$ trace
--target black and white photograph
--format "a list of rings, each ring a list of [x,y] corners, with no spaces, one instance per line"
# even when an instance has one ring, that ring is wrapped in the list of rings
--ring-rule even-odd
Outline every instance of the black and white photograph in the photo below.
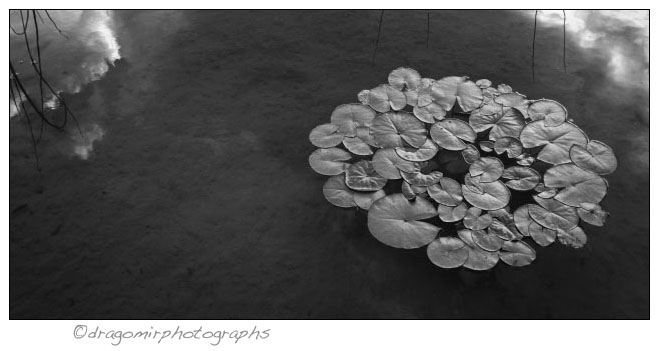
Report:
[[[298,323],[353,323],[422,321],[429,331],[458,323],[467,335],[481,329],[499,330],[503,348],[518,322],[536,332],[536,341],[563,328],[575,331],[590,321],[650,320],[650,9],[398,9],[365,2],[368,9],[180,9],[169,9],[8,9],[9,39],[8,213],[7,284],[9,322],[58,322],[60,339],[81,349],[146,349],[283,348],[284,327],[278,328],[275,321]],[[21,349],[35,349],[24,339]],[[383,343],[384,334],[369,334]]]

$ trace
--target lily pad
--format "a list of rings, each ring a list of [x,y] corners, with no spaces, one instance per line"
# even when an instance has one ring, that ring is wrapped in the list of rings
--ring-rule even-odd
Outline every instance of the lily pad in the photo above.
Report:
[[[476,81],[476,84],[479,88],[484,89],[485,89],[491,86],[492,82],[490,80],[486,79],[480,79]]]
[[[458,85],[466,79],[462,77],[451,76],[453,77],[445,77],[433,82],[430,88],[430,96],[433,101],[441,106],[447,111],[452,109],[455,102],[457,98],[458,89]]]
[[[387,179],[400,179],[402,176],[399,171],[403,170],[409,172],[414,172],[418,171],[418,166],[414,163],[400,158],[393,148],[389,148],[385,149],[381,149],[375,152],[372,160],[372,164],[376,172]]]
[[[360,139],[365,143],[370,146],[377,147],[377,145],[374,140],[371,134],[371,130],[370,127],[363,127],[361,126],[356,128],[356,137]]]
[[[347,151],[337,148],[322,148],[314,151],[309,157],[309,163],[312,169],[318,173],[324,175],[337,175],[343,173],[350,165],[344,161],[350,160],[352,156]]]
[[[567,231],[563,230],[559,230],[557,235],[558,239],[561,244],[575,248],[580,248],[584,246],[587,241],[587,237],[583,230],[579,227],[575,227]]]
[[[329,178],[325,183],[323,187],[323,193],[326,199],[332,204],[336,206],[341,207],[347,208],[356,206],[356,204],[353,193],[345,184],[343,175],[336,175]]]
[[[577,226],[579,219],[575,208],[563,204],[553,199],[543,199],[535,197],[533,198],[542,205],[530,204],[528,206],[529,213],[533,220],[547,228],[555,230],[561,229],[565,230],[569,230]]]
[[[607,145],[599,141],[592,140],[584,147],[580,145],[573,145],[569,151],[569,156],[573,163],[583,169],[600,175],[604,175],[612,173],[617,169],[617,160],[611,148]]]
[[[427,190],[429,196],[440,204],[447,206],[457,206],[461,203],[463,199],[461,186],[458,182],[448,177],[444,177],[439,180],[439,183],[428,186]]]
[[[413,162],[419,162],[426,161],[432,159],[436,155],[439,150],[438,146],[429,138],[428,138],[424,144],[419,148],[417,149],[401,147],[396,147],[395,150],[398,156],[406,160]]]
[[[383,113],[392,110],[401,110],[406,106],[407,100],[404,93],[387,84],[383,84],[370,90],[363,90],[358,94],[358,98],[361,103],[369,106],[375,110],[375,111]]]
[[[492,152],[494,148],[494,141],[486,140],[488,141],[480,141],[479,144],[480,148],[485,152]]]
[[[414,107],[417,107],[418,103],[418,94],[419,94],[418,90],[407,90],[403,92],[405,93],[406,101],[407,105]]]
[[[500,178],[504,170],[504,166],[500,159],[491,157],[482,157],[472,163],[469,169],[469,174],[473,177],[480,177],[479,180],[482,183],[492,182]]]
[[[587,223],[597,226],[602,226],[609,214],[609,213],[603,210],[598,204],[590,203],[582,203],[580,208],[577,208],[577,212],[580,218]]]
[[[490,129],[489,135],[489,139],[493,141],[503,137],[513,137],[518,138],[521,132],[525,127],[526,124],[523,115],[518,110],[511,108],[504,108],[504,112],[490,115],[474,114],[472,113],[469,118],[469,123],[476,132],[482,132]]]
[[[462,187],[464,198],[472,205],[480,208],[484,210],[496,210],[504,207],[510,202],[510,192],[506,186],[500,181],[497,180],[492,182],[477,182],[478,185],[483,193],[479,193],[464,185]]]
[[[535,158],[526,153],[524,153],[515,158],[518,160],[515,162],[519,165],[524,166],[531,166],[535,160]]]
[[[481,230],[487,228],[491,224],[492,220],[492,216],[488,213],[482,214],[482,210],[477,207],[472,207],[468,209],[463,221],[463,223],[468,229],[477,230]]]
[[[418,195],[426,193],[427,189],[427,187],[411,185],[406,181],[402,181],[401,191],[405,196],[408,200],[412,200]]]
[[[462,266],[466,261],[469,255],[469,248],[461,239],[454,237],[439,237],[428,245],[427,250],[427,254],[431,262],[441,268],[456,268]]]
[[[520,267],[528,265],[534,261],[536,257],[536,251],[527,244],[522,241],[507,241],[503,243],[502,252],[501,250],[499,254],[501,261],[515,267]]]
[[[523,147],[521,143],[517,138],[511,137],[501,137],[495,141],[494,145],[494,149],[497,154],[501,154],[505,152],[509,158],[515,158],[521,155],[523,151]]]
[[[327,123],[329,124],[322,124],[316,127],[310,132],[309,139],[313,145],[322,148],[334,147],[342,142],[345,136],[339,132],[339,126],[333,124]]]
[[[549,245],[553,243],[556,239],[557,235],[557,231],[552,229],[546,228],[539,224],[533,221],[528,225],[528,230],[531,237],[537,244],[544,247]]]
[[[526,96],[516,93],[503,93],[493,99],[497,103],[507,107],[512,107],[517,106],[523,104],[526,100]]]
[[[430,132],[431,137],[439,146],[449,150],[456,151],[465,149],[466,145],[463,141],[474,142],[476,139],[476,134],[472,128],[462,120],[451,118],[439,121],[432,125]]]
[[[373,203],[379,199],[386,196],[386,193],[382,190],[378,190],[373,192],[353,192],[354,202],[361,208],[365,210],[369,210]]]
[[[447,206],[440,204],[438,206],[438,214],[440,219],[444,222],[455,222],[459,221],[464,218],[464,217],[467,212],[467,207],[465,203],[461,203],[457,206]]]
[[[346,137],[343,141],[343,145],[351,152],[356,155],[360,155],[364,156],[373,154],[372,148],[359,137]]]
[[[530,224],[535,223],[531,217],[529,211],[528,204],[524,204],[516,209],[513,214],[514,220],[515,225],[520,233],[524,236],[530,236],[529,228]]]
[[[467,259],[463,265],[466,268],[479,271],[490,269],[494,267],[499,262],[499,256],[498,252],[492,252],[484,250],[477,245],[473,239],[471,230],[459,230],[458,233],[460,239],[466,244],[469,249],[469,254]]]
[[[391,86],[396,89],[401,91],[405,89],[412,90],[417,89],[421,82],[421,76],[416,70],[409,68],[401,67],[394,70],[389,74],[388,81]]]
[[[492,233],[488,232],[484,230],[474,230],[472,233],[472,237],[475,243],[482,249],[486,251],[495,252],[501,249],[504,242],[504,240],[498,236]]]
[[[339,133],[349,137],[356,136],[355,127],[362,126],[366,127],[370,125],[376,114],[371,108],[358,104],[345,104],[337,107],[332,113],[330,118],[331,124],[339,126],[338,134]]]
[[[423,107],[415,106],[413,109],[413,114],[420,120],[426,123],[433,123],[440,120],[444,119],[446,115],[447,111],[443,107],[435,103],[431,103]]]
[[[443,175],[441,172],[437,171],[432,172],[428,174],[421,173],[420,171],[411,173],[407,172],[401,171],[401,174],[404,180],[413,185],[427,187],[439,182]]]
[[[552,198],[557,194],[558,190],[555,188],[550,188],[545,186],[544,183],[540,183],[533,189],[539,194],[535,195],[540,198],[547,199]]]
[[[575,165],[571,164],[563,164],[555,166],[547,170],[544,176],[544,183],[546,187],[563,188],[553,198],[563,203],[577,208],[582,202],[598,203],[603,199],[607,191],[607,185],[601,177],[593,173],[584,170]]]
[[[391,112],[379,115],[374,118],[371,129],[371,133],[377,145],[382,148],[404,147],[408,145],[417,148],[423,146],[427,138],[427,131],[424,124],[412,115],[406,112]]]
[[[567,111],[563,105],[553,100],[542,99],[534,102],[528,107],[528,114],[530,119],[534,121],[544,120],[545,125],[550,127],[557,126],[563,123],[567,120]]]
[[[382,189],[387,184],[387,179],[377,173],[373,167],[371,161],[363,160],[351,165],[346,172],[346,185],[353,190],[364,191],[374,191]]]
[[[457,101],[461,108],[465,112],[469,112],[479,107],[482,103],[483,97],[482,90],[473,82],[469,80],[462,80],[458,85],[456,97]]]
[[[502,177],[510,180],[505,183],[509,188],[520,191],[527,191],[535,188],[539,182],[541,177],[539,173],[534,169],[529,167],[513,166],[512,167],[506,168],[503,172]]]
[[[368,213],[368,227],[373,236],[384,244],[397,248],[411,249],[421,247],[427,245],[435,239],[438,233],[440,228],[429,223],[420,221],[437,215],[437,211],[431,202],[422,198],[418,197],[413,201],[408,201],[403,194],[395,193],[384,197],[374,202]]]
[[[514,232],[503,223],[497,219],[493,219],[488,229],[488,233],[499,237],[504,240],[514,240],[518,239],[517,233]]]
[[[505,84],[499,84],[497,88],[497,90],[501,93],[512,93],[513,91],[513,90],[509,85]]]
[[[525,148],[543,147],[536,159],[552,164],[561,164],[570,162],[569,151],[573,145],[579,145],[585,147],[588,141],[586,135],[578,127],[571,123],[567,122],[554,127],[547,127],[543,121],[534,121],[525,126],[519,137],[522,144]]]
[[[461,151],[461,153],[464,159],[467,164],[472,164],[477,161],[480,157],[480,154],[477,148],[472,144],[468,144],[466,148]]]

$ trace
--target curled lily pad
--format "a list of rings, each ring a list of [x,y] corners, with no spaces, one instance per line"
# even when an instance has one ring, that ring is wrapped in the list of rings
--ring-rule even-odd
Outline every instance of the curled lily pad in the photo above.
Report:
[[[611,148],[607,145],[599,141],[592,140],[584,147],[580,145],[573,145],[569,151],[569,156],[574,164],[587,171],[602,175],[609,174],[615,171],[617,167],[617,160]]]
[[[491,99],[501,94],[496,88],[489,86],[491,87],[483,88],[482,89],[482,90],[484,98],[484,103],[486,103]]]
[[[481,248],[474,242],[471,230],[459,230],[458,233],[459,238],[466,244],[469,249],[469,254],[467,259],[463,265],[466,268],[479,271],[490,269],[494,267],[499,262],[499,255],[497,251],[492,252],[484,250]]]
[[[417,92],[416,105],[420,107],[426,106],[434,101],[433,92],[433,86],[436,80],[428,78],[422,78],[419,86],[416,91]],[[446,110],[450,110],[450,107],[447,107]]]
[[[569,230],[559,230],[557,235],[558,239],[561,244],[575,248],[580,248],[584,246],[587,241],[587,237],[583,230],[579,227],[575,227]]]
[[[409,200],[413,200],[416,196],[420,194],[424,194],[427,190],[427,187],[412,185],[407,182],[408,181],[403,181],[402,184],[401,190],[403,194]]]
[[[482,210],[476,207],[472,207],[468,209],[463,221],[463,223],[468,229],[477,230],[481,230],[487,228],[491,224],[492,220],[492,216],[488,213],[482,214]]]
[[[372,121],[371,134],[379,147],[384,148],[403,147],[409,144],[416,148],[423,146],[427,138],[427,132],[423,123],[407,112],[392,112],[379,115]]]
[[[494,148],[494,142],[489,140],[485,141],[480,141],[479,144],[480,147],[483,151],[488,152],[492,152]]]
[[[528,204],[524,204],[516,209],[513,215],[515,225],[520,233],[524,236],[530,236],[529,228],[530,224],[535,223],[531,217],[529,213]]]
[[[461,239],[454,237],[439,237],[428,245],[427,250],[427,255],[432,263],[442,268],[456,268],[462,266],[466,261],[469,255],[469,247]]]
[[[466,148],[464,141],[473,142],[476,140],[476,134],[472,128],[466,123],[461,120],[450,118],[439,121],[432,125],[430,132],[431,137],[439,146],[449,150],[457,151]]]
[[[406,101],[407,105],[409,105],[413,107],[417,107],[418,103],[418,90],[407,90],[403,92],[405,93]]]
[[[488,233],[499,237],[504,240],[515,240],[519,238],[516,232],[514,232],[503,223],[497,219],[493,219],[488,229]]]
[[[497,88],[497,90],[501,93],[512,93],[513,91],[511,87],[509,85],[505,84],[499,84]]]
[[[479,107],[482,103],[483,97],[482,90],[473,82],[469,80],[462,80],[458,85],[456,97],[458,103],[463,111],[469,112]]]
[[[531,148],[544,146],[537,156],[537,159],[552,164],[560,164],[570,162],[569,152],[570,148],[574,145],[586,146],[588,140],[583,131],[573,124],[568,122],[552,127],[546,126],[543,121],[536,121],[528,124],[522,131],[520,135],[520,140],[525,148]]]
[[[465,186],[471,191],[475,193],[480,195],[484,193],[483,188],[482,190],[481,184],[478,177],[473,177],[467,173],[464,177],[464,186]]]
[[[369,106],[375,110],[375,111],[383,113],[392,110],[402,110],[408,102],[404,93],[387,84],[383,84],[370,90],[363,90],[358,94],[358,98],[361,103]]]
[[[502,177],[510,180],[505,183],[509,188],[520,191],[527,191],[535,188],[535,186],[539,183],[541,175],[534,169],[529,167],[514,166],[507,168],[503,171]]]
[[[445,77],[433,82],[430,88],[430,96],[433,101],[441,106],[446,110],[451,110],[457,98],[458,89],[458,85],[466,79],[462,77],[451,76],[453,77]]]
[[[394,247],[408,249],[418,248],[428,244],[434,240],[439,232],[439,228],[429,223],[420,221],[437,215],[437,211],[431,202],[422,198],[418,197],[413,201],[408,201],[403,194],[397,193],[383,197],[372,204],[368,214],[368,227],[373,236],[384,244]]]
[[[531,166],[535,160],[535,158],[526,153],[524,153],[515,158],[517,159],[516,163],[522,166]]]
[[[360,139],[365,143],[370,146],[376,147],[377,145],[374,140],[371,134],[371,130],[370,127],[363,127],[361,126],[356,128],[356,137]]]
[[[577,207],[583,202],[598,203],[603,199],[607,191],[607,185],[601,177],[593,173],[584,170],[573,164],[562,164],[553,167],[546,171],[544,178],[544,182],[545,186],[557,188],[563,188],[553,198],[565,204],[572,206]]]
[[[440,120],[444,119],[446,115],[447,111],[443,107],[435,103],[431,103],[427,105],[422,107],[417,106],[413,108],[413,112],[416,117],[420,120],[426,123],[433,123]]]
[[[402,171],[401,170],[401,174],[404,180],[413,185],[427,187],[432,185],[438,183],[443,176],[442,172],[436,171],[426,174],[422,173],[419,171],[411,173]]]
[[[504,240],[498,236],[490,232],[486,232],[485,230],[474,230],[472,233],[472,237],[475,243],[483,250],[488,251],[494,252],[500,250],[504,242]]]
[[[494,145],[494,149],[497,154],[501,154],[505,152],[509,158],[515,158],[521,155],[523,151],[523,147],[521,143],[517,138],[511,137],[501,137],[495,141]]]
[[[482,183],[492,182],[500,178],[504,170],[504,166],[500,159],[491,157],[482,157],[472,163],[469,169],[469,174],[473,177],[480,177],[479,180]]]
[[[557,236],[557,231],[552,229],[546,228],[532,220],[528,227],[528,230],[531,237],[537,244],[544,247],[549,245],[555,241]]]
[[[480,157],[480,154],[477,148],[472,144],[468,144],[465,149],[462,150],[461,153],[464,159],[467,164],[472,164],[477,161]]]
[[[603,210],[598,204],[590,203],[582,203],[578,209],[577,207],[577,212],[580,218],[587,223],[597,226],[602,226],[609,214],[609,213]]]
[[[503,93],[493,99],[497,103],[507,107],[512,107],[517,106],[522,104],[526,101],[526,97],[520,94],[516,93]]]
[[[440,204],[438,206],[438,215],[440,219],[444,222],[456,222],[464,218],[467,211],[467,207],[465,203],[461,203],[457,206],[447,206]]]
[[[542,99],[534,102],[528,107],[528,114],[530,119],[534,121],[544,120],[545,125],[550,127],[559,125],[563,123],[567,120],[567,111],[563,105],[553,100]]]
[[[419,162],[426,161],[432,159],[436,155],[439,150],[438,146],[429,138],[428,138],[424,144],[420,148],[416,149],[401,147],[396,147],[395,150],[398,156],[406,160],[413,162]]]
[[[503,243],[502,250],[499,254],[501,261],[502,261],[512,266],[519,267],[528,265],[534,261],[536,257],[536,251],[527,244],[522,241],[507,241]]]
[[[463,201],[462,190],[460,184],[456,181],[450,178],[444,177],[440,179],[438,183],[428,186],[427,190],[429,196],[440,204],[447,206],[458,206]]]
[[[389,74],[388,81],[391,86],[396,89],[401,91],[404,89],[413,90],[417,89],[421,82],[421,76],[416,70],[409,68],[401,67],[394,70]]]
[[[520,132],[524,129],[526,124],[523,115],[518,110],[511,108],[504,108],[504,112],[490,115],[474,114],[472,113],[469,118],[469,125],[471,125],[476,132],[481,132],[490,129],[489,139],[493,141],[503,137],[514,137],[516,138],[520,136]]]
[[[373,154],[372,148],[359,137],[346,137],[343,141],[343,145],[351,152],[356,155],[360,155],[364,156]]]
[[[349,163],[343,162],[351,159],[351,155],[347,151],[337,148],[316,149],[309,157],[309,163],[313,170],[322,175],[337,175],[342,173],[349,167]]]
[[[490,211],[489,212],[492,216],[502,223],[511,233],[512,231],[512,236],[517,239],[520,239],[524,236],[517,229],[513,215],[510,211],[508,206],[498,210]]]
[[[339,126],[338,133],[343,134],[348,137],[352,137],[356,135],[355,128],[359,126],[370,126],[370,125],[376,114],[371,108],[358,104],[345,104],[337,107],[332,113],[330,118],[331,124]]]
[[[377,173],[373,167],[371,161],[363,160],[350,165],[346,172],[346,185],[353,190],[364,191],[374,191],[382,189],[387,184],[387,179]]]
[[[540,198],[547,199],[552,198],[557,194],[558,190],[555,188],[550,188],[545,186],[544,183],[540,183],[533,189],[537,192],[538,192],[537,196]]]
[[[542,206],[531,204],[528,205],[528,211],[533,220],[545,227],[551,229],[556,230],[560,229],[567,230],[571,229],[577,226],[578,222],[578,216],[575,208],[563,204],[553,199],[542,199],[534,197],[535,200],[541,202]]]
[[[322,148],[326,148],[335,146],[341,143],[345,136],[339,132],[339,126],[332,124],[323,124],[316,127],[310,132],[309,139],[313,145]]]
[[[369,210],[372,204],[379,199],[387,195],[383,190],[378,190],[373,192],[353,192],[354,201],[356,205],[365,210]]]
[[[415,163],[400,158],[393,148],[379,149],[374,155],[372,161],[373,166],[376,172],[387,179],[399,179],[402,177],[400,173],[401,170],[409,172],[415,172],[419,170]]]
[[[490,80],[486,79],[480,79],[476,81],[476,85],[480,88],[483,89],[485,89],[491,86],[492,84],[492,82]]]
[[[506,186],[499,180],[491,182],[476,182],[482,193],[473,190],[473,188],[465,185],[462,186],[463,194],[464,198],[472,205],[480,208],[484,210],[496,210],[505,207],[508,203],[510,199],[510,192]]]
[[[354,197],[352,189],[351,191],[345,184],[343,175],[336,175],[329,178],[325,183],[323,187],[323,193],[326,199],[332,204],[336,206],[341,207],[347,208],[356,206],[356,203]]]

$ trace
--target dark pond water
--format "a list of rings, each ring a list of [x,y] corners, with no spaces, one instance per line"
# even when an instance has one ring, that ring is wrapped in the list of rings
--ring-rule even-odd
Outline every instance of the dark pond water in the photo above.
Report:
[[[381,12],[225,11],[177,12],[104,11],[50,12],[68,40],[45,21],[39,22],[43,71],[76,114],[85,137],[80,137],[72,123],[63,134],[46,127],[39,145],[42,173],[37,172],[24,118],[10,118],[10,318],[513,318],[649,318],[649,22],[647,12],[567,12],[566,74],[563,70],[563,13],[539,13],[535,47],[535,83],[531,71],[534,11],[432,11],[429,44],[426,48],[426,11],[386,11],[375,66],[370,63]],[[312,127],[328,121],[331,111],[340,104],[356,101],[358,91],[384,83],[391,69],[409,65],[428,77],[463,75],[505,83],[532,98],[552,98],[564,104],[577,124],[593,139],[604,141],[618,153],[619,169],[607,178],[611,189],[601,205],[612,214],[604,227],[583,226],[590,241],[580,251],[557,244],[537,249],[538,258],[530,267],[514,268],[500,264],[488,273],[438,269],[429,262],[423,250],[402,251],[384,246],[368,233],[365,213],[333,207],[323,197],[321,188],[326,178],[311,171],[306,158],[315,149],[306,139]],[[10,33],[11,59],[33,94],[37,85],[21,38]],[[20,28],[20,17],[12,14],[11,23]],[[58,108],[46,95],[47,106]]]

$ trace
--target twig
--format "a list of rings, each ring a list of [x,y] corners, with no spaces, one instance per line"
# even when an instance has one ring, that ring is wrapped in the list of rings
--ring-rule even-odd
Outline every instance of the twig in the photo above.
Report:
[[[426,48],[430,47],[429,46],[429,42],[430,30],[430,10],[428,10],[427,13],[427,31]]]
[[[48,11],[49,10],[44,10],[44,11],[52,24],[59,33],[61,35],[67,39],[69,39],[57,25],[55,21],[53,20]]]
[[[537,24],[537,18],[538,10],[535,11],[534,22],[533,38],[532,49],[532,79],[534,83],[535,81],[535,70],[534,72],[535,64],[534,60],[535,54],[535,43]]]
[[[376,40],[375,47],[372,58],[372,65],[374,65],[376,55],[379,43],[380,36],[382,24],[383,20],[384,10],[382,10],[379,22],[378,33]]]
[[[563,24],[563,60],[564,72],[567,73],[566,62],[566,14],[564,9],[563,11],[563,15],[564,19]]]

